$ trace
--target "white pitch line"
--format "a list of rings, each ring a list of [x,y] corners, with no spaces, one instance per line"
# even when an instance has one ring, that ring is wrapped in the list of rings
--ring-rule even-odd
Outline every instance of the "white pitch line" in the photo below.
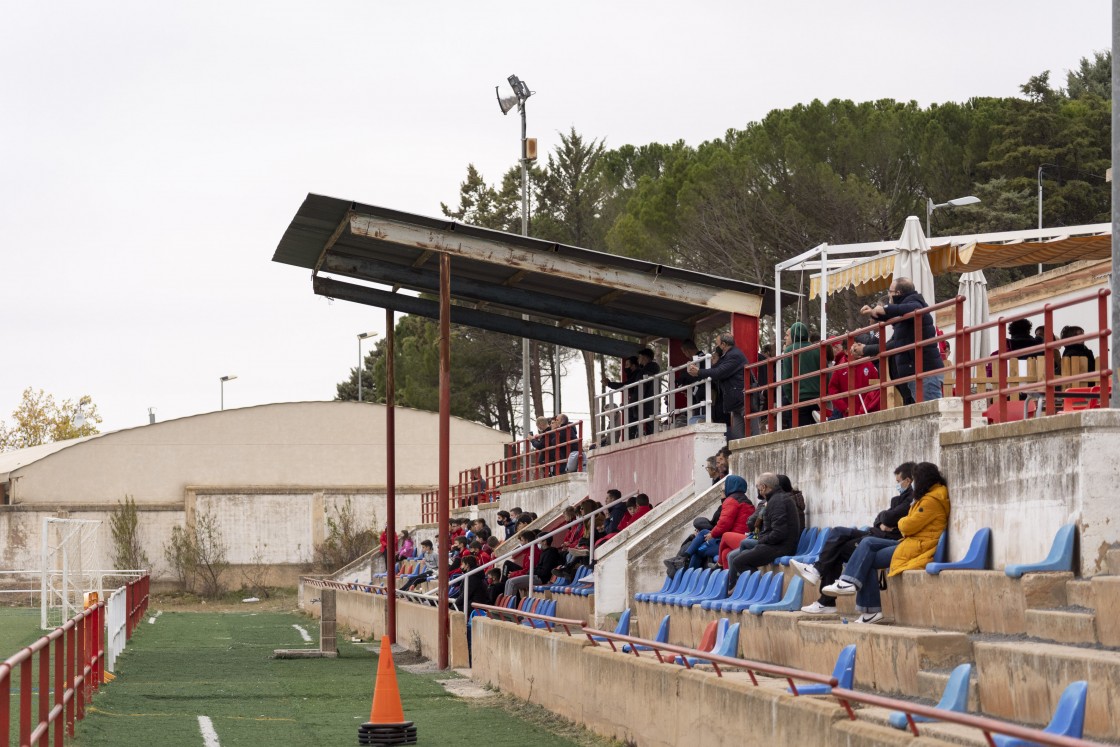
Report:
[[[157,618],[161,615],[162,615],[162,611],[157,611],[154,616],[153,616],[148,619],[148,623],[151,624],[155,624]]]
[[[198,718],[199,727],[203,738],[205,747],[220,747],[220,743],[211,719],[209,717],[200,715]]]
[[[311,642],[312,639],[307,630],[301,626],[294,623],[292,627],[296,629],[300,634],[302,638],[306,642]]]

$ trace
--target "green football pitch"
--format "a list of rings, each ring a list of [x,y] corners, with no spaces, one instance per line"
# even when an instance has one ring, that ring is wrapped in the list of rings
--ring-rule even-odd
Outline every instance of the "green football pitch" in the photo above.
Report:
[[[316,622],[292,613],[223,613],[165,612],[152,624],[145,620],[117,663],[118,678],[99,692],[77,730],[76,745],[205,745],[199,717],[207,718],[220,745],[357,745],[358,726],[368,720],[378,659],[370,646],[340,642],[338,659],[278,660],[270,657],[275,648],[310,648],[294,625],[300,625],[316,638]],[[462,746],[493,745],[606,745],[610,742],[555,720],[540,709],[498,704],[502,696],[471,700],[451,696],[437,680],[457,676],[450,673],[414,674],[397,669],[405,718],[416,723],[420,745]]]

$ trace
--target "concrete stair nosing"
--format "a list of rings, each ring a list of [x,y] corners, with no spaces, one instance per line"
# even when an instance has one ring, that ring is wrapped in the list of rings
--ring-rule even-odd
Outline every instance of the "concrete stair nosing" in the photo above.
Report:
[[[1094,611],[1088,611],[1057,609],[1031,609],[1025,611],[1025,634],[1031,637],[1066,644],[1097,644],[1096,617]]]

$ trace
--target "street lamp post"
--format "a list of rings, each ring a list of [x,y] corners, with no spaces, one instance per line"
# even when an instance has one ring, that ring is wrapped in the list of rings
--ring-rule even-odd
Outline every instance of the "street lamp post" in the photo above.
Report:
[[[501,97],[498,85],[495,89],[499,105],[504,116],[516,105],[521,117],[521,156],[520,160],[522,175],[522,236],[528,236],[528,166],[536,157],[536,139],[527,139],[526,101],[533,93],[525,83],[515,75],[510,75],[508,81],[514,93],[514,96]],[[529,395],[530,389],[529,383],[530,367],[529,340],[524,337],[522,342],[523,390],[522,438],[527,438],[530,432]],[[527,315],[523,315],[523,319],[527,319]]]
[[[982,201],[980,199],[972,195],[953,199],[943,203],[935,204],[932,199],[927,197],[927,223],[926,230],[927,238],[931,236],[931,220],[934,210],[945,207],[958,207],[978,203]]]
[[[358,401],[363,402],[362,391],[362,370],[363,366],[362,351],[362,341],[366,339],[377,335],[377,331],[362,333],[357,335],[358,351],[358,365],[357,372],[358,394]]]
[[[236,375],[228,375],[220,377],[221,399],[221,410],[224,411],[224,386],[226,382],[234,380],[238,378]]]
[[[1038,200],[1038,229],[1043,229],[1043,181],[1042,179],[1044,170],[1048,168],[1060,168],[1057,164],[1045,163],[1039,166],[1037,174]],[[1038,274],[1043,273],[1043,263],[1038,263]]]

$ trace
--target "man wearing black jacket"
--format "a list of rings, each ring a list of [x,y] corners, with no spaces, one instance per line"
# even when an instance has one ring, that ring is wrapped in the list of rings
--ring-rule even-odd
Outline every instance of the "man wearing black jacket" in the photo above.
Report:
[[[891,302],[885,305],[863,306],[860,313],[869,317],[874,321],[899,320],[893,323],[891,339],[887,343],[887,351],[915,343],[914,319],[899,319],[905,315],[928,306],[921,294],[917,292],[912,280],[905,277],[898,277],[892,282],[889,292]],[[923,374],[939,371],[943,366],[937,343],[930,343],[921,348],[923,401],[942,398],[943,373]],[[916,371],[914,350],[892,354],[888,362],[891,378],[901,378],[914,375]],[[929,340],[937,335],[932,313],[920,315],[920,340]],[[906,406],[916,401],[914,382],[895,386]],[[880,355],[879,344],[855,345],[851,349],[855,357]]]
[[[767,564],[784,555],[793,555],[796,551],[801,532],[798,508],[791,494],[781,490],[778,476],[773,473],[763,473],[757,480],[756,487],[760,495],[767,498],[756,546],[741,551],[729,563],[728,590],[733,589],[740,574]]]
[[[912,490],[914,462],[907,462],[898,466],[894,472],[898,493],[892,497],[889,508],[878,513],[869,530],[847,527],[833,527],[816,563],[805,563],[795,560],[790,560],[790,567],[809,583],[821,587],[829,585],[839,579],[846,561],[850,558],[859,542],[866,536],[874,536],[886,539],[902,540],[897,523],[907,515],[913,498]],[[836,599],[822,594],[817,602],[801,608],[802,612],[813,614],[827,614],[836,612]]]
[[[745,431],[744,410],[744,371],[748,359],[735,345],[735,338],[729,333],[722,333],[719,338],[718,346],[721,352],[720,361],[712,367],[702,370],[694,363],[686,369],[687,373],[700,379],[709,378],[718,383],[722,407],[730,417],[729,440],[744,438]]]

